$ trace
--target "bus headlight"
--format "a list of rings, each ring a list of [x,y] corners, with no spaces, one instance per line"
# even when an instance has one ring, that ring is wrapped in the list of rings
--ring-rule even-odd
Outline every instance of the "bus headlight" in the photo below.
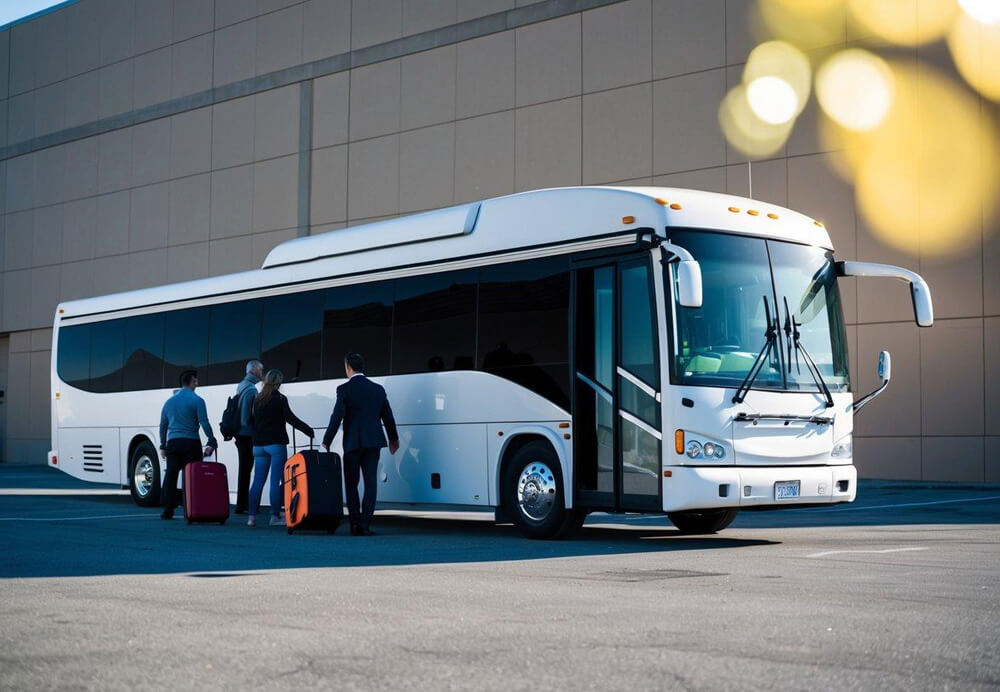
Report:
[[[848,434],[835,443],[831,452],[831,457],[836,458],[851,458],[853,454],[853,439],[852,433]]]
[[[719,443],[707,441],[703,442],[696,440],[690,440],[687,445],[686,450],[686,454],[689,458],[694,459],[720,460],[725,458],[725,450],[723,445]]]

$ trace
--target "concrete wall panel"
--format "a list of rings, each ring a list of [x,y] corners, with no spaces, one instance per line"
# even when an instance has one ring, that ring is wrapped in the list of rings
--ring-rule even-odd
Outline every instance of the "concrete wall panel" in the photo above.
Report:
[[[403,213],[452,205],[454,193],[455,140],[455,124],[449,123],[400,134],[399,141],[400,161],[399,210]]]
[[[401,62],[401,129],[406,130],[454,120],[455,116],[456,82],[456,47],[452,45],[404,57]]]
[[[349,107],[350,79],[349,73],[339,73],[316,79],[313,83],[313,147],[318,148],[346,143],[349,138]]]
[[[580,184],[582,173],[582,147],[581,98],[575,98],[518,109],[515,118],[515,187],[517,191],[564,185]]]
[[[349,154],[348,219],[357,219],[376,216],[390,215],[398,213],[399,197],[399,134],[378,138],[350,144]]]
[[[984,328],[982,319],[964,319],[960,320],[938,320],[932,328],[920,330],[922,397],[922,431],[924,435],[984,435]]]
[[[303,61],[309,62],[348,52],[351,47],[351,0],[309,0],[304,6]]]
[[[523,27],[516,29],[516,102],[518,106],[528,105],[573,96],[581,93],[581,20],[579,14],[565,17]]]
[[[582,100],[583,164],[582,180],[584,184],[601,183],[652,175],[652,89],[650,83],[640,85],[585,95]]]
[[[651,0],[629,0],[582,13],[582,45],[583,91],[589,92],[614,88],[649,81],[652,74],[652,47]]]
[[[312,153],[311,202],[311,213],[310,218],[312,224],[325,224],[346,221],[347,215],[348,151],[348,145],[342,145],[316,150]]]
[[[515,32],[508,31],[460,43],[457,48],[456,116],[462,118],[513,108],[515,101],[515,75],[514,64]]]
[[[352,140],[363,139],[398,131],[400,127],[400,60],[390,60],[353,70],[351,74],[350,95],[350,134]]]
[[[512,110],[456,122],[455,188],[453,202],[460,203],[509,194],[514,191],[515,164],[515,115]]]

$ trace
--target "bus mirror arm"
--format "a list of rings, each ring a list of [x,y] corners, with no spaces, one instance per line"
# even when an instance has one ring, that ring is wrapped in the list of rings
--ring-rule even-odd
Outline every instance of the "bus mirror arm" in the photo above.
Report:
[[[888,351],[882,350],[879,356],[877,375],[881,378],[881,384],[873,391],[854,402],[852,406],[853,413],[856,413],[882,393],[888,387],[891,377],[891,357]]]
[[[683,307],[692,308],[700,308],[702,304],[702,276],[699,264],[687,249],[664,241],[660,246],[661,252],[661,265],[676,263],[676,286],[678,303]]]
[[[888,277],[905,281],[909,284],[915,320],[919,327],[932,327],[934,319],[932,299],[929,287],[924,279],[916,273],[897,266],[874,263],[854,261],[841,261],[836,263],[838,276]]]

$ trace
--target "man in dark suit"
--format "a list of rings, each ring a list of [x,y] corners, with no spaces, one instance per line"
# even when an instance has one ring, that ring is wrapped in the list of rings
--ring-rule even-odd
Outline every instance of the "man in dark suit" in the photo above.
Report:
[[[351,531],[353,536],[372,536],[370,525],[375,508],[377,489],[377,471],[381,448],[388,447],[392,455],[399,449],[399,438],[393,414],[383,387],[367,379],[364,374],[364,360],[359,353],[350,353],[345,356],[346,383],[337,388],[337,400],[323,439],[323,449],[327,452],[342,422],[344,427],[343,442],[344,457],[343,464]],[[364,478],[364,503],[359,503],[358,485],[360,475]],[[383,423],[388,437],[388,442],[382,428]]]

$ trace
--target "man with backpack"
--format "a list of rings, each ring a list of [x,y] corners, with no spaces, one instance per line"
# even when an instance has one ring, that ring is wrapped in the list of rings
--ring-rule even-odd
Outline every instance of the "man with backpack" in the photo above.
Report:
[[[229,399],[219,427],[225,439],[235,438],[239,463],[237,497],[235,511],[239,515],[248,511],[251,474],[254,464],[252,435],[253,431],[250,424],[250,417],[254,398],[257,394],[257,384],[261,382],[264,372],[263,364],[258,360],[250,360],[246,366],[246,375],[237,386],[236,394]]]

